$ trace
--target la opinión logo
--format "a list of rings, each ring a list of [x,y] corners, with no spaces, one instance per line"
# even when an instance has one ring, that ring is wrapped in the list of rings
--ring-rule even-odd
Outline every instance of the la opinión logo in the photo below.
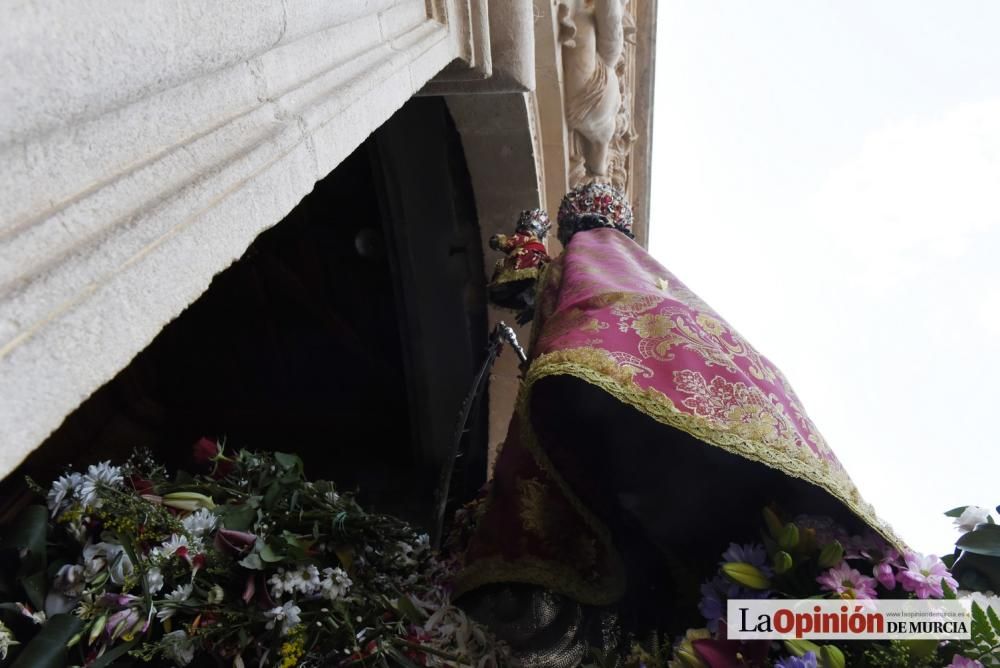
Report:
[[[727,605],[727,637],[734,639],[938,639],[969,639],[971,634],[971,607],[968,601],[946,600],[859,600],[855,601],[835,600],[800,599],[796,600],[730,600]]]

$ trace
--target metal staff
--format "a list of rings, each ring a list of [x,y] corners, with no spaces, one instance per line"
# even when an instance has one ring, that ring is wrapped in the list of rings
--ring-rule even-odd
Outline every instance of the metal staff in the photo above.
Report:
[[[434,537],[433,542],[435,548],[439,548],[443,537],[445,519],[451,484],[457,459],[461,456],[461,442],[466,430],[467,424],[472,408],[485,386],[485,382],[495,362],[502,350],[505,342],[511,345],[523,365],[527,360],[527,356],[513,329],[501,320],[494,328],[488,340],[486,355],[461,406],[456,423],[449,455],[444,462],[438,488],[435,495]]]

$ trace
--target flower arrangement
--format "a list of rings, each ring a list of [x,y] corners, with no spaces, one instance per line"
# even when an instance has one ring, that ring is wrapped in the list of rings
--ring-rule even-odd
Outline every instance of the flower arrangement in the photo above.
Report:
[[[308,666],[496,666],[503,661],[504,649],[449,601],[450,564],[429,549],[428,539],[398,519],[364,511],[350,494],[341,494],[331,482],[305,480],[301,458],[286,453],[229,452],[205,438],[196,445],[196,457],[205,467],[204,473],[171,475],[146,453],[138,453],[120,467],[103,461],[82,472],[68,472],[43,491],[48,504],[30,507],[4,539],[5,573],[17,574],[0,585],[0,659],[10,659],[14,668],[80,665],[96,668],[112,665]]]
[[[816,668],[917,666],[968,667],[1000,666],[1000,600],[962,589],[948,566],[959,558],[953,555],[946,559],[911,552],[901,553],[876,534],[851,535],[828,518],[802,515],[786,522],[772,508],[763,510],[764,529],[761,544],[732,544],[722,555],[717,575],[702,585],[699,609],[706,621],[706,628],[691,630],[674,645],[672,658],[666,664],[672,668],[734,668],[738,666],[774,666],[778,668]],[[726,602],[731,598],[830,598],[851,599],[954,598],[960,594],[973,598],[972,638],[968,641],[851,641],[840,646],[802,641],[739,641],[725,638]],[[964,508],[952,512],[962,526],[972,531],[989,522]]]

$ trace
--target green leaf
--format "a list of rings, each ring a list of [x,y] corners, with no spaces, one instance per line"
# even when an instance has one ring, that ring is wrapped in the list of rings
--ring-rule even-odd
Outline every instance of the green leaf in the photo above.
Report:
[[[905,646],[909,652],[909,656],[915,658],[920,659],[927,658],[933,655],[936,651],[940,641],[933,639],[909,639],[899,641],[900,645]]]
[[[93,663],[88,665],[88,668],[103,668],[112,664],[115,660],[124,655],[134,647],[141,639],[137,636],[130,641],[119,645],[106,652]]]
[[[60,614],[52,616],[37,634],[20,653],[11,668],[63,668],[66,664],[66,645],[81,630],[83,623],[73,614]]]
[[[386,653],[399,665],[405,668],[419,668],[416,664],[409,659],[401,652],[396,648],[391,645],[387,645],[385,648]]]
[[[987,606],[986,612],[989,621],[995,633],[1000,637],[1000,617],[997,613],[991,606]]]
[[[48,525],[48,510],[45,506],[37,505],[31,505],[21,512],[3,540],[3,547],[27,551],[21,560],[22,566],[22,572],[32,572],[44,567],[46,552],[46,540]]]
[[[834,645],[825,645],[821,647],[821,652],[819,657],[822,668],[845,668],[846,664],[845,656],[841,650]]]
[[[270,484],[266,490],[263,499],[263,506],[265,510],[272,510],[281,493],[281,485],[276,481]]]
[[[971,607],[972,620],[971,631],[971,638],[973,642],[985,642],[991,645],[996,641],[997,637],[984,610],[974,601]]]
[[[779,546],[784,550],[789,551],[796,547],[799,543],[799,531],[797,526],[793,523],[787,523],[778,537]]]
[[[954,508],[944,513],[946,517],[951,517],[955,518],[960,517],[963,512],[969,507],[967,506],[959,506],[961,507]]]
[[[18,578],[18,580],[24,590],[27,597],[35,610],[43,610],[47,589],[48,582],[46,576],[45,571],[41,570]]]
[[[808,652],[813,652],[817,657],[820,656],[821,650],[820,646],[810,641],[799,639],[797,640],[786,640],[782,642],[787,652],[799,658]]]
[[[251,553],[238,562],[239,564],[245,568],[252,570],[263,570],[264,566],[262,561],[259,555],[255,553]]]
[[[396,601],[395,607],[409,622],[416,624],[421,624],[425,621],[426,617],[413,603],[408,595],[402,595]]]
[[[285,558],[284,555],[277,554],[271,546],[266,543],[259,552],[260,559],[265,562],[272,563],[281,561]]]
[[[303,467],[303,463],[301,458],[293,454],[278,452],[274,452],[275,459],[279,465],[286,470],[293,471],[291,470],[301,471]]]
[[[225,508],[222,514],[222,523],[225,528],[236,531],[247,531],[252,525],[257,516],[257,512],[255,508],[244,505],[233,505]]]
[[[976,529],[963,535],[956,543],[957,547],[965,551],[976,554],[980,554],[990,556],[1000,556],[1000,525],[987,525],[980,526]]]

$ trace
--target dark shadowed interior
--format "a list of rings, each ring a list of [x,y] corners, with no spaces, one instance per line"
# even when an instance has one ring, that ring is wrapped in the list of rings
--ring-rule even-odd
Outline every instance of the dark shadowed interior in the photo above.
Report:
[[[259,236],[242,257],[215,278],[204,294],[164,329],[124,370],[86,400],[1,488],[8,516],[29,500],[22,482],[26,473],[45,485],[68,465],[80,468],[97,460],[126,458],[135,446],[149,447],[171,467],[189,467],[191,446],[201,436],[224,439],[227,446],[302,453],[310,478],[331,478],[347,488],[359,488],[364,502],[427,526],[442,458],[449,448],[455,416],[485,348],[487,322],[480,234],[460,141],[442,99],[416,97],[331,173],[279,224]],[[471,423],[466,450],[470,453],[455,489],[457,495],[471,494],[485,479],[486,412],[481,410]]]

